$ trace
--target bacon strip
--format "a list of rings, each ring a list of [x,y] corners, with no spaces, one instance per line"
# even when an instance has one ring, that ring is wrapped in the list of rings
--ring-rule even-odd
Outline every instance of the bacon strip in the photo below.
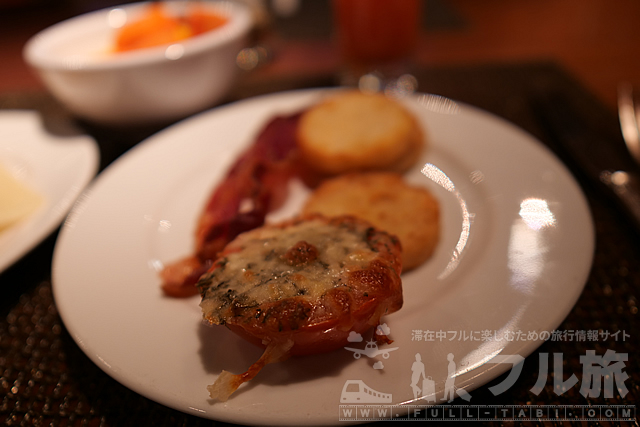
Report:
[[[205,273],[217,257],[218,253],[232,240],[241,233],[263,225],[266,215],[282,204],[287,195],[287,186],[290,179],[300,173],[296,140],[296,130],[300,113],[289,116],[273,118],[263,129],[252,146],[242,154],[228,172],[224,180],[217,186],[205,207],[197,225],[195,254],[166,266],[160,274],[163,282],[162,289],[166,295],[174,297],[187,297],[199,293],[195,285],[201,275]]]

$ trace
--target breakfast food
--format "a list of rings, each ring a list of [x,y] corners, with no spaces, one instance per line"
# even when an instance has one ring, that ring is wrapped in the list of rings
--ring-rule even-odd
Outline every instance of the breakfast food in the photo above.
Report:
[[[267,213],[278,207],[285,199],[290,178],[297,175],[300,164],[295,139],[295,131],[298,121],[299,115],[295,114],[290,116],[275,117],[265,125],[254,143],[233,164],[224,180],[216,187],[205,206],[196,226],[194,254],[165,266],[161,273],[163,293],[172,297],[187,297],[199,294],[195,285],[199,278],[211,265],[223,248],[240,233],[261,226],[264,222]]]
[[[194,251],[192,255],[165,266],[161,273],[163,293],[171,297],[189,297],[198,293],[195,285],[201,275],[209,268],[225,245],[242,232],[261,226],[267,215],[281,204],[287,196],[289,182],[295,176],[312,188],[332,174],[351,171],[389,169],[396,171],[404,170],[415,162],[424,145],[423,132],[415,119],[401,104],[382,95],[374,95],[351,91],[341,91],[307,108],[288,116],[274,117],[259,133],[255,142],[233,164],[224,180],[216,187],[205,206],[196,227]],[[406,239],[408,267],[412,268],[428,258],[437,240],[437,220],[426,233],[419,228]],[[427,205],[430,213],[438,210],[422,196],[417,206]],[[379,206],[380,216],[384,209],[394,210],[393,205]],[[411,239],[415,232],[419,243],[414,247]]]
[[[403,270],[407,271],[420,265],[432,255],[438,241],[439,233],[439,204],[426,188],[408,185],[400,175],[389,172],[379,172],[377,173],[358,173],[343,175],[324,182],[313,192],[303,208],[305,214],[318,213],[328,216],[353,215],[368,221],[378,228],[386,231],[398,237],[402,245]]]
[[[205,206],[196,227],[194,251],[192,255],[165,266],[161,273],[163,293],[172,297],[189,297],[198,293],[195,285],[202,274],[210,267],[226,244],[242,232],[261,226],[268,215],[286,199],[290,181],[295,176],[312,188],[336,174],[352,171],[388,170],[403,171],[415,162],[424,145],[423,132],[411,113],[398,102],[378,94],[366,94],[354,91],[340,91],[294,114],[273,118],[259,133],[256,140],[234,163],[223,180],[214,190]],[[438,231],[438,215],[437,204],[424,189],[408,189],[403,185],[395,201],[403,200],[401,212],[409,213],[421,210],[414,228],[413,219],[398,219],[395,226],[381,222],[381,227],[390,227],[392,233],[403,234],[406,268],[414,268],[430,256],[437,241]],[[375,216],[366,216],[358,210],[351,212],[375,221],[396,210],[392,203],[377,204]],[[399,185],[398,179],[384,179],[384,185]],[[410,198],[413,193],[420,193],[412,209]],[[329,197],[331,191],[324,190],[315,197]],[[332,215],[337,212],[325,211]]]
[[[164,5],[160,2],[151,2],[141,19],[134,21],[123,26],[117,33],[115,43],[115,52],[121,52],[173,43],[210,31],[224,25],[227,21],[226,17],[207,11],[201,5],[185,3],[183,16],[175,16],[166,11]]]
[[[414,163],[423,146],[423,135],[416,121],[401,105],[380,95],[343,92],[289,116],[274,117],[262,130],[253,144],[241,154],[212,193],[197,223],[193,255],[166,266],[161,273],[163,290],[167,296],[182,297],[200,293],[203,318],[208,324],[225,326],[245,339],[264,348],[263,355],[242,374],[223,371],[208,389],[211,398],[224,402],[242,384],[254,378],[266,364],[284,360],[289,357],[332,351],[346,345],[351,334],[362,334],[379,324],[382,316],[399,310],[403,303],[401,274],[406,261],[411,269],[430,256],[438,239],[438,205],[426,189],[409,186],[398,173]],[[300,216],[282,223],[264,225],[266,216],[285,201],[292,177],[312,186],[318,186]],[[380,342],[392,342],[376,329],[375,338]],[[403,255],[402,243],[409,249]]]
[[[329,218],[315,215],[297,218],[277,225],[267,225],[241,234],[226,247],[212,267],[198,282],[204,319],[212,325],[224,325],[251,342],[266,347],[263,356],[243,374],[235,375],[224,371],[209,389],[212,398],[225,401],[242,383],[252,379],[265,364],[285,359],[289,356],[328,352],[346,345],[350,332],[362,333],[376,326],[383,315],[397,311],[402,305],[400,242],[393,236],[375,228],[365,221],[347,216]]]
[[[6,170],[0,164],[0,231],[1,231],[13,225],[34,212],[42,203],[42,196],[35,191],[16,179]]]
[[[297,133],[298,143],[303,157],[311,167],[324,174],[332,175],[355,171],[374,170],[383,170],[404,171],[414,164],[424,144],[424,135],[414,116],[398,102],[380,94],[367,94],[357,91],[346,91],[332,96],[311,107],[302,115]]]

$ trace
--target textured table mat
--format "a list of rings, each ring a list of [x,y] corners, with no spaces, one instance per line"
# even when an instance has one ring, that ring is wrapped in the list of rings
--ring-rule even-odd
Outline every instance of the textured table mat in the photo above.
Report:
[[[0,424],[19,425],[101,426],[180,425],[188,426],[225,424],[202,419],[167,408],[130,391],[109,377],[88,359],[68,334],[58,315],[52,296],[50,279],[51,259],[56,237],[55,232],[20,261],[0,275]],[[518,381],[508,392],[495,397],[487,388],[504,380],[506,374],[473,392],[472,404],[489,405],[635,405],[640,391],[640,372],[633,348],[638,348],[637,311],[637,295],[640,288],[640,239],[625,218],[606,195],[590,185],[578,169],[573,169],[587,196],[595,223],[597,243],[593,266],[583,293],[574,308],[557,329],[567,333],[559,339],[550,339],[526,359]],[[552,63],[491,65],[479,67],[421,70],[418,74],[421,91],[442,95],[486,109],[518,125],[546,142],[529,109],[528,100],[532,94],[541,91],[559,91],[569,96],[604,141],[620,141],[620,132],[615,113],[604,106],[566,73]],[[540,353],[562,353],[564,380],[574,374],[581,382],[583,373],[580,358],[590,350],[601,356],[608,350],[629,355],[623,371],[629,376],[623,381],[628,391],[623,398],[617,391],[612,398],[586,398],[580,394],[580,381],[564,393],[554,393],[552,375],[548,378],[545,388],[537,395],[530,391],[537,381]],[[153,128],[118,131],[79,122],[100,144],[103,168],[136,143],[158,130]],[[334,85],[332,77],[319,77],[308,79],[241,83],[227,101],[281,90]],[[1,95],[0,108],[35,108],[47,113],[52,129],[67,119],[52,99],[43,93]],[[603,425],[626,424],[605,421]],[[543,423],[526,421],[526,425]],[[466,403],[458,399],[455,404]]]

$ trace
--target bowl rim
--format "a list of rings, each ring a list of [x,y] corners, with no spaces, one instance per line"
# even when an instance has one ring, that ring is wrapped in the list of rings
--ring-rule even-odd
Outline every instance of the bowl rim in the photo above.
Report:
[[[36,69],[67,71],[91,71],[125,69],[154,64],[169,63],[220,47],[241,39],[248,34],[253,24],[250,10],[244,5],[230,0],[206,0],[192,3],[201,4],[211,10],[216,10],[229,17],[229,21],[219,28],[189,38],[176,43],[140,49],[102,56],[98,59],[85,55],[56,55],[51,53],[50,46],[69,40],[69,36],[65,35],[73,25],[79,26],[92,20],[98,22],[101,18],[107,21],[107,16],[112,10],[121,9],[127,12],[139,12],[154,1],[146,1],[112,6],[72,17],[52,25],[35,34],[28,40],[23,49],[23,57],[28,64]],[[175,58],[166,55],[167,48],[173,45],[182,45],[182,54]],[[184,0],[166,1],[161,2],[174,7],[186,4]],[[108,31],[107,24],[104,29]]]

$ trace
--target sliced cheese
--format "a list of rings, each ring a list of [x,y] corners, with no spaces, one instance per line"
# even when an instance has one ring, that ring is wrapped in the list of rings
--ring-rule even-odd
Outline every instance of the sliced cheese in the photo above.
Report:
[[[7,170],[0,165],[0,232],[33,213],[41,204],[43,200],[42,196],[37,192],[12,176]]]

